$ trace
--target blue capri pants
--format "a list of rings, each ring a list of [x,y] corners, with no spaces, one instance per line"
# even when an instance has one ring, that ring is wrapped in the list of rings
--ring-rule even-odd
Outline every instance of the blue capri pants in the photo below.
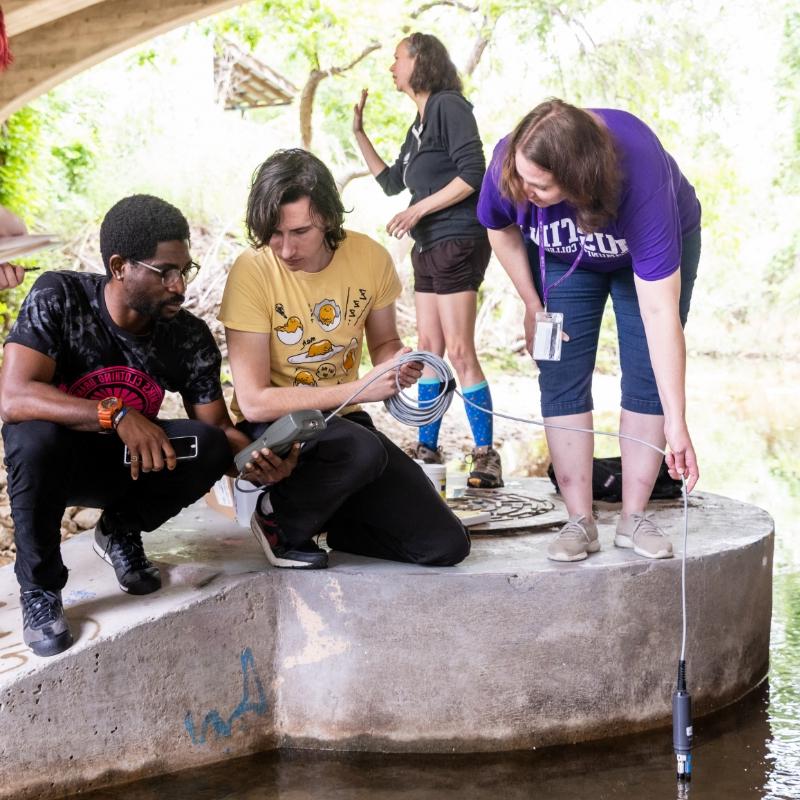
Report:
[[[606,274],[578,268],[565,282],[549,292],[548,311],[564,313],[564,328],[571,341],[563,342],[560,362],[538,361],[542,417],[553,417],[584,413],[593,410],[591,386],[603,313],[608,297],[612,299],[618,333],[621,373],[621,405],[623,409],[642,414],[662,415],[663,411],[650,359],[646,337],[635,288],[633,270],[626,267]],[[701,234],[699,229],[683,238],[680,269],[681,283],[679,310],[682,326],[686,324],[701,251]],[[551,285],[567,272],[570,265],[547,256],[546,262],[547,284]],[[532,241],[527,243],[529,260],[537,292],[542,297],[538,247]]]

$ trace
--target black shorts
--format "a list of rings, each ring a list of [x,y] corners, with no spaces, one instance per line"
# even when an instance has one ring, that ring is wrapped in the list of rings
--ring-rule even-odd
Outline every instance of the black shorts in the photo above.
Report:
[[[411,254],[415,282],[414,291],[441,294],[449,294],[466,291],[477,291],[483,280],[491,255],[491,248],[487,237],[478,239],[459,239],[447,240],[436,244],[420,253],[415,246]]]

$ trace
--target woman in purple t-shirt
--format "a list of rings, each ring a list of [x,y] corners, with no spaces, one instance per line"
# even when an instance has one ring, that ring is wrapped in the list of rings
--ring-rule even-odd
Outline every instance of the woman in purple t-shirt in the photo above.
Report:
[[[669,445],[668,465],[673,478],[683,474],[691,491],[700,474],[685,419],[685,344],[683,332],[700,254],[700,206],[692,187],[650,129],[630,113],[607,109],[580,109],[555,99],[542,103],[525,116],[512,133],[498,143],[483,182],[477,216],[488,229],[492,247],[525,304],[525,336],[532,354],[538,313],[562,314],[564,334],[560,360],[538,358],[545,331],[558,331],[540,316],[537,349],[543,418],[551,425],[588,429],[592,427],[591,383],[603,310],[611,295],[617,323],[622,377],[620,432],[660,446]],[[600,549],[592,511],[592,472],[593,438],[591,434],[547,427],[547,439],[559,486],[571,518],[547,549],[549,559],[575,562]],[[620,439],[623,467],[623,505],[614,543],[650,558],[671,557],[672,544],[645,511],[662,459],[659,453],[628,439]]]

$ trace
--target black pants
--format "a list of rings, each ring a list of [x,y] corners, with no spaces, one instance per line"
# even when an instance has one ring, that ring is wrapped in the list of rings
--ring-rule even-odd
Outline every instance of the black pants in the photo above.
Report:
[[[154,530],[204,494],[227,469],[232,459],[227,438],[222,430],[195,420],[157,421],[170,437],[192,435],[198,437],[198,457],[179,461],[174,471],[141,473],[137,481],[131,479],[129,466],[123,464],[123,444],[117,435],[75,431],[51,422],[33,421],[4,425],[2,430],[17,554],[15,572],[23,590],[39,588],[58,592],[67,582],[67,572],[60,553],[60,524],[65,508],[70,505],[103,508],[131,529]]]
[[[470,552],[470,540],[465,528],[438,494],[420,467],[383,434],[376,430],[367,412],[356,412],[343,417],[333,417],[324,431],[303,446],[297,467],[292,475],[272,487],[270,496],[276,519],[290,545],[297,545],[326,530],[328,545],[333,549],[371,557],[421,564],[449,566],[461,562]],[[269,425],[244,422],[238,426],[254,439]]]

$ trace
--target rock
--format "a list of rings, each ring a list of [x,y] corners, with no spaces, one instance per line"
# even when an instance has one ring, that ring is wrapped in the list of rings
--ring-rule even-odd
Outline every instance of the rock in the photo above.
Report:
[[[100,509],[88,508],[83,508],[76,511],[71,521],[81,530],[86,530],[94,528],[101,515],[102,511]]]

